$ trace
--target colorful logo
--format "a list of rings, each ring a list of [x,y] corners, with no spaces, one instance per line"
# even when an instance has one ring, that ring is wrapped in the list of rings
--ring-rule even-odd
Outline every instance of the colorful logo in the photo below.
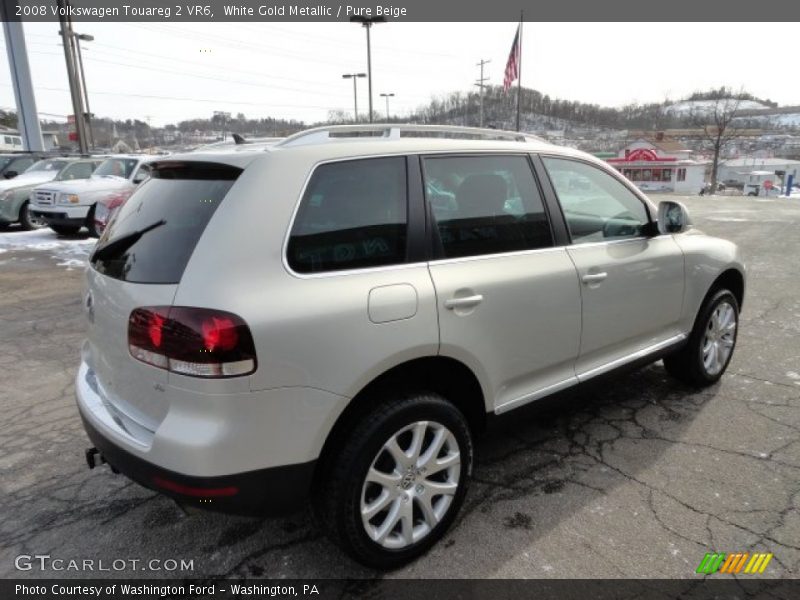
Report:
[[[710,575],[717,572],[731,574],[760,574],[764,572],[767,566],[773,557],[773,553],[759,553],[740,552],[736,553],[706,553],[703,559],[697,569],[695,573]]]

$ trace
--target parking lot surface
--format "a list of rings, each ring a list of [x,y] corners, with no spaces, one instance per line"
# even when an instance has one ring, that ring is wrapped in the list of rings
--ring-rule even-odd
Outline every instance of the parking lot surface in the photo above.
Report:
[[[461,517],[444,540],[422,559],[388,575],[367,570],[343,556],[313,526],[307,509],[287,518],[259,520],[208,513],[185,515],[173,502],[104,469],[87,470],[83,453],[88,444],[75,408],[73,382],[85,327],[81,301],[82,266],[92,245],[90,240],[57,238],[52,232],[0,232],[0,527],[0,577],[113,576],[148,577],[285,577],[294,578],[385,577],[473,578],[496,577],[691,577],[706,552],[764,551],[775,554],[765,574],[774,577],[800,577],[800,201],[735,197],[688,197],[684,199],[698,228],[741,244],[748,267],[748,283],[736,352],[727,374],[719,384],[698,393],[668,378],[660,362],[526,411],[501,424],[478,442],[479,463]],[[22,554],[47,554],[65,560],[193,560],[193,571],[143,571],[140,567],[107,572],[15,570],[15,557]]]

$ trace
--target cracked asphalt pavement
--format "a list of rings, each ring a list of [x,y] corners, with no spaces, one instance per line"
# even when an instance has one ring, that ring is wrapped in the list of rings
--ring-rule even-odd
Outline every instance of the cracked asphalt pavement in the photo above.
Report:
[[[722,382],[699,393],[669,379],[660,363],[520,412],[477,442],[479,462],[460,518],[444,539],[426,557],[389,574],[372,572],[347,559],[314,529],[307,509],[287,518],[259,520],[208,513],[185,515],[171,501],[103,468],[87,471],[82,452],[89,445],[75,409],[73,382],[85,327],[81,303],[81,270],[67,266],[45,249],[9,248],[0,257],[0,577],[66,576],[339,578],[344,577],[534,577],[585,578],[691,577],[706,552],[765,551],[775,553],[765,575],[796,578],[800,572],[800,201],[697,196],[684,198],[699,229],[739,242],[748,261],[749,278],[736,353]],[[193,559],[194,572],[134,571],[103,573],[16,571],[13,558],[21,554],[45,554],[64,559]]]

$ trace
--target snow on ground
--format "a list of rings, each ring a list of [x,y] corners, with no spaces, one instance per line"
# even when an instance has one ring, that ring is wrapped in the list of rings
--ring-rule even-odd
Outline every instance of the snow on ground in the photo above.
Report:
[[[0,254],[6,253],[10,251],[27,251],[48,253],[51,257],[58,260],[57,266],[63,266],[70,270],[84,267],[87,263],[89,255],[96,242],[95,238],[72,237],[62,237],[48,228],[33,231],[7,232],[0,233]],[[0,264],[13,259],[4,258]]]

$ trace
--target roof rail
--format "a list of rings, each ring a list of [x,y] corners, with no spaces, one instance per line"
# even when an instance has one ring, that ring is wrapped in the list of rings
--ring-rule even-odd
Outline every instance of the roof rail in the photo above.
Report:
[[[402,137],[417,138],[435,137],[457,139],[513,141],[524,142],[531,141],[546,142],[542,138],[526,133],[492,129],[445,125],[385,124],[362,124],[360,125],[341,125],[317,127],[296,133],[279,142],[276,146],[295,146],[317,144],[343,138],[347,139],[360,138],[369,140],[384,139],[398,140]]]

